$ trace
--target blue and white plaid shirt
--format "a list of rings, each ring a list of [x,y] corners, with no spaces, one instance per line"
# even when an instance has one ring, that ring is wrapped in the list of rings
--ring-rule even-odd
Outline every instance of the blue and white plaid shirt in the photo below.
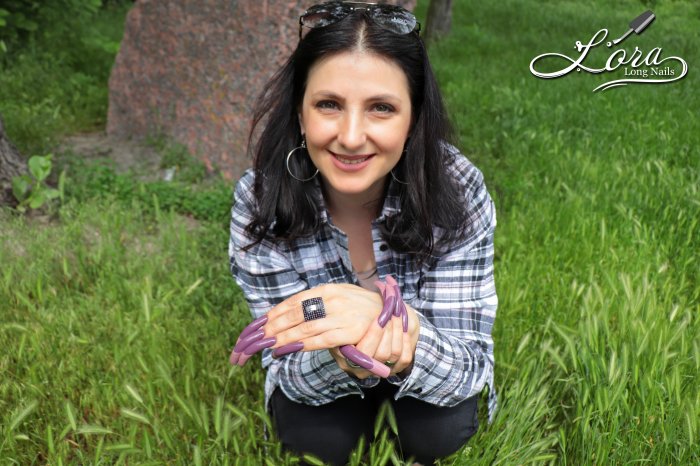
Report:
[[[493,274],[495,215],[494,204],[485,186],[482,173],[461,154],[455,153],[454,161],[450,163],[450,172],[464,189],[464,204],[471,226],[469,233],[456,244],[427,263],[419,270],[408,255],[391,250],[381,237],[379,225],[400,212],[396,181],[391,179],[380,216],[372,222],[373,247],[379,279],[391,274],[398,280],[404,301],[416,310],[420,323],[420,332],[411,373],[404,378],[392,375],[388,381],[400,386],[395,398],[410,396],[438,406],[453,406],[481,392],[485,385],[489,386],[489,418],[494,414],[496,403],[492,331],[498,302]],[[235,188],[229,244],[230,270],[245,296],[253,318],[259,317],[287,298],[304,290],[331,283],[359,283],[352,270],[346,234],[334,226],[326,209],[318,177],[308,183],[321,209],[321,228],[313,236],[294,242],[292,246],[274,243],[266,239],[246,252],[240,248],[253,242],[244,229],[252,221],[254,170],[248,169]],[[362,388],[376,385],[380,380],[375,376],[361,381],[341,370],[327,350],[294,353],[278,359],[271,358],[271,350],[264,350],[262,364],[268,369],[265,387],[266,406],[275,387],[279,386],[289,399],[309,405],[322,405],[348,395],[363,395]],[[438,238],[439,229],[433,231]]]

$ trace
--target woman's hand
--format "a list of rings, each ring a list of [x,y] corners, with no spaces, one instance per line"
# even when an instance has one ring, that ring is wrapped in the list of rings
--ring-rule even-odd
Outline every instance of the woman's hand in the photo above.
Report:
[[[390,375],[398,374],[412,366],[420,328],[419,322],[414,310],[406,305],[408,317],[408,331],[404,332],[401,317],[393,316],[383,329],[375,319],[372,323],[363,337],[355,345],[358,350],[387,365],[391,368]],[[363,379],[373,375],[370,371],[360,368],[356,368],[349,365],[347,360],[338,348],[330,348],[329,351],[341,369],[359,379]]]
[[[268,318],[262,329],[264,333],[264,339],[275,338],[275,343],[268,347],[275,349],[293,343],[302,342],[304,351],[333,348],[358,342],[366,333],[372,322],[376,322],[383,305],[381,295],[352,284],[328,284],[297,293],[273,308],[267,314]],[[322,318],[305,321],[301,302],[314,297],[320,297],[323,301],[326,316]]]

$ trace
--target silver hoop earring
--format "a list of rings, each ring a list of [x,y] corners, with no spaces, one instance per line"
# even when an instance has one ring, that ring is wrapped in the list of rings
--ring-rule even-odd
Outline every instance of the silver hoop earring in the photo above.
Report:
[[[404,185],[408,185],[409,183],[399,180],[395,175],[392,168],[392,170],[390,172],[392,177],[396,182]]]
[[[305,137],[302,140],[301,146],[297,147],[293,149],[287,154],[286,161],[286,168],[289,174],[295,179],[302,182],[311,181],[309,180],[313,179],[319,172],[318,168],[316,171],[311,177],[303,179],[296,176],[291,172],[289,165],[290,158],[295,151],[303,149],[306,149]]]
[[[393,167],[390,171],[392,177],[396,182],[401,184],[408,185],[408,183],[400,180],[396,177],[393,171]],[[402,154],[402,158],[406,155],[407,151],[405,148]]]

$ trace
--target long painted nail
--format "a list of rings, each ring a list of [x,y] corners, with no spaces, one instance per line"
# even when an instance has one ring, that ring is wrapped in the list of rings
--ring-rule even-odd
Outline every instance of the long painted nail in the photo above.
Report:
[[[393,315],[394,309],[396,304],[396,300],[395,296],[388,296],[384,302],[382,310],[378,318],[378,323],[380,327],[384,328]]]
[[[396,317],[400,317],[401,315],[403,301],[398,286],[394,285],[393,287],[396,295],[396,303],[393,314]]]
[[[268,348],[276,343],[276,337],[272,336],[255,342],[251,344],[246,348],[244,349],[243,353],[247,355],[252,355],[259,351],[263,349]]]
[[[383,378],[388,377],[391,371],[389,367],[365,354],[356,349],[353,345],[345,345],[340,348],[341,353],[347,358],[356,364]]]
[[[258,330],[248,334],[245,338],[239,338],[231,354],[230,359],[230,364],[237,364],[244,349],[253,342],[262,338],[264,334],[264,329],[258,329]]]
[[[239,339],[242,339],[246,337],[250,334],[256,331],[266,324],[268,320],[267,314],[256,319],[249,324],[240,334]]]
[[[402,308],[401,315],[403,328],[403,332],[407,334],[408,328],[408,314],[407,309],[402,299],[401,304]]]
[[[379,280],[375,280],[374,282],[375,286],[379,289],[380,293],[381,294],[383,299],[385,298],[386,289],[386,285],[381,281]]]
[[[276,337],[273,336],[260,340],[254,342],[244,349],[242,353],[238,362],[238,366],[243,366],[247,361],[251,357],[256,353],[261,350],[273,346],[276,342]]]
[[[294,343],[287,344],[279,347],[272,351],[272,358],[278,358],[284,355],[296,352],[302,350],[304,346],[303,342],[292,342]]]
[[[385,280],[389,286],[398,286],[398,282],[396,281],[392,275],[387,275]]]

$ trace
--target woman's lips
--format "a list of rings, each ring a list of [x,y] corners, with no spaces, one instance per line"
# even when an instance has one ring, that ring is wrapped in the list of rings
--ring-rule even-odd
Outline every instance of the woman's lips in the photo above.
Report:
[[[329,151],[332,156],[332,159],[335,166],[344,171],[348,171],[352,172],[360,170],[369,164],[370,161],[374,154],[352,155],[337,154],[333,152]]]

